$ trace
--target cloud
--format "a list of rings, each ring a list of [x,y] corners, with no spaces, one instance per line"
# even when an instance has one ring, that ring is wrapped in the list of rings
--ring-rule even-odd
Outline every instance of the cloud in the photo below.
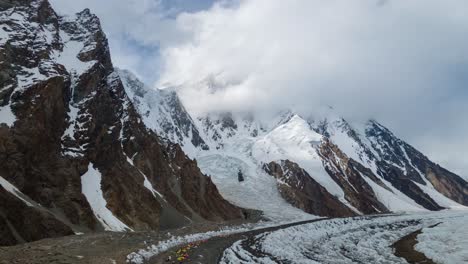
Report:
[[[177,86],[187,108],[196,113],[218,110],[243,110],[272,111],[291,107],[302,113],[312,114],[325,105],[331,105],[347,118],[353,120],[376,118],[435,160],[468,176],[468,161],[461,158],[468,148],[468,87],[468,2],[463,0],[383,0],[328,0],[230,0],[217,1],[213,6],[210,1],[203,1],[202,10],[191,7],[179,0],[177,5],[168,6],[165,1],[137,0],[72,1],[52,0],[62,10],[89,7],[100,16],[110,40],[115,64],[135,71],[147,81],[154,82],[155,88]]]
[[[289,106],[293,103],[305,106],[327,103],[346,109],[366,110],[378,106],[379,110],[394,111],[396,101],[408,106],[416,100],[428,103],[438,94],[447,94],[444,90],[456,89],[451,86],[445,87],[448,80],[452,84],[451,68],[467,61],[467,34],[468,16],[464,16],[464,11],[468,5],[461,1],[392,1],[383,5],[376,1],[287,1],[254,0],[242,2],[233,9],[219,4],[207,11],[191,14],[181,14],[175,23],[180,31],[188,32],[191,38],[162,49],[163,66],[159,85],[184,85],[189,89],[201,89],[196,83],[208,78],[225,85],[218,93],[212,94],[216,101],[224,101],[228,108],[234,105],[242,106],[247,101],[264,102],[266,108],[273,102]],[[189,107],[210,109],[212,105],[199,106],[195,104]],[[359,99],[364,103],[357,105],[351,98]],[[235,103],[236,98],[243,103]]]
[[[188,108],[199,113],[216,110],[242,110],[248,108],[270,111],[285,108],[293,108],[303,113],[312,114],[325,105],[332,105],[346,117],[352,120],[376,118],[430,156],[468,176],[468,163],[459,156],[468,149],[467,135],[468,97],[467,79],[468,73],[468,2],[455,0],[441,1],[408,1],[398,0],[382,1],[300,0],[286,1],[264,0],[241,1],[235,7],[218,4],[208,10],[192,14],[180,14],[176,20],[176,27],[192,37],[161,50],[162,61],[161,76],[155,87],[180,86],[181,95]]]

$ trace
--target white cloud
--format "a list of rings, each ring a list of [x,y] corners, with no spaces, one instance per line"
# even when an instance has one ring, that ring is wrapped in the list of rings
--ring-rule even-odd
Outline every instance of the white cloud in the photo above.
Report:
[[[460,0],[436,1],[411,1],[395,0],[391,1],[297,0],[288,1],[270,0],[245,0],[232,8],[219,4],[204,12],[180,15],[176,22],[177,28],[193,37],[162,49],[162,69],[161,78],[155,86],[182,85],[181,94],[189,109],[196,112],[253,108],[260,110],[293,107],[302,112],[315,112],[324,105],[332,105],[349,119],[376,118],[393,129],[400,135],[438,161],[455,169],[462,174],[467,174],[468,162],[460,158],[460,154],[468,149],[467,135],[468,97],[467,85],[468,61],[468,2]],[[204,84],[207,77],[218,88],[215,92]]]
[[[410,101],[419,100],[430,101],[435,93],[446,94],[439,88],[447,79],[446,68],[458,63],[467,61],[468,39],[467,33],[468,17],[468,3],[461,1],[391,1],[384,5],[377,5],[377,1],[324,1],[318,0],[290,1],[253,0],[243,1],[237,8],[226,8],[218,4],[206,12],[179,15],[176,28],[187,33],[193,37],[162,49],[164,67],[159,84],[192,84],[200,81],[211,75],[219,83],[228,84],[217,95],[216,101],[224,100],[227,106],[245,104],[245,100],[258,102],[267,93],[269,100],[264,100],[267,108],[271,104],[271,100],[283,102],[285,106],[290,106],[292,102],[306,105],[322,103],[343,105],[345,109],[356,108],[354,97],[363,99],[359,107],[385,107],[392,111],[394,107],[385,102],[396,100],[408,105]],[[235,98],[242,100],[241,104],[234,102]],[[195,103],[191,108],[201,108]],[[292,100],[284,100],[286,95]],[[210,104],[202,108],[211,108]]]
[[[182,98],[189,109],[196,112],[253,108],[257,110],[267,110],[293,107],[302,112],[313,112],[325,105],[331,105],[350,119],[376,118],[440,163],[468,176],[468,162],[459,157],[468,150],[468,106],[468,66],[468,2],[463,0],[391,0],[387,1],[369,0],[290,0],[227,0],[219,2],[209,9],[197,12],[174,14],[161,7],[161,1],[141,0],[90,0],[72,1],[52,0],[54,4],[65,10],[89,7],[100,16],[111,43],[115,64],[135,71],[149,80],[157,80],[155,87],[170,85],[181,86]],[[156,49],[148,53],[148,46]]]
[[[55,10],[61,14],[70,15],[81,11],[87,7],[100,18],[104,30],[109,40],[112,56],[114,63],[120,67],[130,69],[136,72],[147,81],[153,81],[157,78],[159,69],[159,48],[184,41],[184,38],[188,38],[183,31],[177,29],[173,19],[171,19],[175,11],[171,8],[164,4],[164,0],[72,0],[50,0],[51,3]]]

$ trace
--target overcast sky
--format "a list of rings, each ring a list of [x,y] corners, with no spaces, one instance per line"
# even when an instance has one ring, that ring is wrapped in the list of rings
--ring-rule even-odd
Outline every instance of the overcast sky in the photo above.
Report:
[[[223,1],[201,0],[50,0],[59,13],[73,13],[88,7],[99,16],[108,36],[115,65],[132,70],[146,82],[155,87],[182,86],[181,95],[188,108],[197,111],[244,109],[250,107],[265,110],[292,107],[301,112],[313,112],[325,105],[330,105],[347,118],[353,120],[375,118],[434,160],[463,176],[468,177],[468,1],[464,0],[279,0],[229,0]],[[219,87],[218,92],[211,94],[201,84],[207,80]]]

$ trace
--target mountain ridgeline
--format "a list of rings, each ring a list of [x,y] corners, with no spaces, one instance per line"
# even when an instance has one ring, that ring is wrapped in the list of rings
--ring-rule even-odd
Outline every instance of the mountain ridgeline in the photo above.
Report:
[[[293,206],[311,214],[326,216],[342,216],[403,211],[420,211],[464,208],[468,203],[468,182],[433,162],[420,152],[396,136],[389,130],[375,120],[369,120],[366,124],[353,126],[331,109],[318,117],[302,117],[291,111],[283,111],[269,121],[258,119],[252,114],[210,113],[190,118],[190,114],[184,108],[175,91],[155,90],[147,87],[128,71],[120,71],[127,92],[140,114],[146,115],[142,120],[158,134],[180,145],[189,156],[196,159],[202,171],[212,175],[214,181],[222,191],[233,203],[265,211],[265,204],[256,202],[257,198],[249,189],[261,192],[267,188],[262,185],[251,186],[267,175],[275,179],[275,187],[283,199]],[[244,188],[235,187],[235,175],[239,168],[246,172]],[[170,115],[157,111],[147,110],[155,107],[166,110]],[[157,104],[150,98],[160,98]],[[139,94],[134,91],[146,91]]]
[[[437,165],[376,121],[370,121],[361,127],[355,127],[333,112],[319,118],[303,117],[291,111],[283,111],[270,121],[261,120],[252,114],[214,113],[196,116],[187,111],[175,90],[155,90],[146,86],[127,70],[114,69],[106,37],[96,16],[85,10],[72,17],[59,16],[46,0],[0,0],[0,245],[10,245],[81,232],[160,230],[188,225],[194,222],[214,221],[218,222],[245,218],[245,208],[263,211],[264,217],[297,219],[308,214],[333,217],[405,211],[423,211],[468,207],[468,183],[457,175]]]
[[[180,146],[161,139],[151,130],[147,128],[125,92],[121,81],[112,64],[106,37],[101,28],[99,19],[87,9],[73,17],[62,17],[56,14],[48,2],[40,0],[25,1],[0,1],[0,8],[0,134],[0,199],[0,245],[9,245],[54,236],[68,235],[76,232],[142,230],[155,230],[186,225],[192,221],[220,221],[243,218],[242,210],[222,198],[213,182],[199,170],[196,163],[185,155]]]

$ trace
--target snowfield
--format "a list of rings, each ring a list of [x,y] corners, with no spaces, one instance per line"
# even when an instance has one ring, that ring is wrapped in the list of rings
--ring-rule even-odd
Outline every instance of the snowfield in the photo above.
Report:
[[[321,143],[323,137],[311,129],[308,123],[297,115],[294,115],[288,122],[279,126],[262,138],[257,141],[253,147],[252,153],[256,160],[266,163],[273,161],[285,160],[286,159],[291,160],[297,163],[309,173],[318,182],[328,190],[332,194],[340,198],[340,200],[346,203],[343,190],[340,187],[327,173],[324,168],[316,149]]]
[[[260,234],[253,239],[238,241],[225,251],[220,263],[309,263],[313,264],[318,263],[389,263],[406,263],[405,260],[394,255],[392,245],[402,237],[417,230],[442,222],[439,230],[431,231],[427,229],[421,237],[426,241],[416,247],[428,252],[428,257],[436,255],[440,252],[446,252],[435,259],[441,263],[466,263],[467,252],[466,245],[467,240],[466,232],[461,232],[459,236],[452,236],[449,240],[450,232],[445,229],[457,222],[457,227],[452,227],[452,231],[466,227],[468,212],[452,212],[448,211],[440,213],[425,213],[410,215],[375,217],[371,216],[365,217],[326,220],[279,230],[269,233]],[[456,253],[443,261],[438,260],[456,251]],[[447,246],[435,249],[439,243]]]
[[[316,216],[310,215],[286,202],[280,195],[276,186],[276,180],[272,177],[268,175],[254,163],[250,160],[239,155],[233,156],[217,154],[207,156],[203,156],[197,159],[198,164],[204,174],[209,175],[218,188],[224,198],[240,207],[261,210],[264,217],[277,222],[306,220],[316,218]],[[237,173],[240,168],[246,180],[240,183],[237,178]]]
[[[465,263],[468,263],[468,214],[456,216],[445,221],[434,227],[426,228],[423,229],[421,234],[417,236],[418,243],[415,247],[417,251],[424,253],[429,258],[440,264]]]

